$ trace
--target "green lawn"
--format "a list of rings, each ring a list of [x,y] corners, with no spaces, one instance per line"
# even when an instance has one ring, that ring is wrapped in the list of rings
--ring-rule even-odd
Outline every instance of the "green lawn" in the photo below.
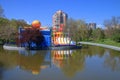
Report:
[[[118,43],[109,39],[105,39],[101,41],[100,40],[98,41],[94,41],[92,42],[98,43],[110,45],[116,46],[120,47],[120,43]]]

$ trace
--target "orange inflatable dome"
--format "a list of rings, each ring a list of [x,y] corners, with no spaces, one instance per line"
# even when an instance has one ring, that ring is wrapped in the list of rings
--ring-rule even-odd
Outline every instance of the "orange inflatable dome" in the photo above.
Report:
[[[32,23],[32,27],[35,28],[40,28],[41,24],[38,20],[34,20]]]

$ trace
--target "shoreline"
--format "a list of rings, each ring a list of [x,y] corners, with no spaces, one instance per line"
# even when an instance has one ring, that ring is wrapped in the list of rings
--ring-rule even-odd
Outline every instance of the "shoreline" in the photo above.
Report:
[[[3,45],[3,49],[8,50],[25,50],[25,48],[24,47],[20,47],[7,45]]]
[[[120,47],[118,47],[110,45],[102,44],[89,42],[77,42],[80,44],[85,44],[89,45],[98,46],[111,49],[115,50],[120,51]]]
[[[89,45],[98,46],[111,49],[115,50],[120,51],[120,47],[118,47],[110,45],[102,44],[89,42],[77,42],[80,44],[84,44]],[[3,48],[7,50],[25,50],[25,48],[24,47],[20,47],[7,45],[3,45]]]
[[[81,49],[82,46],[70,45],[66,46],[59,46],[53,47],[55,46],[44,48],[38,49],[40,48],[36,49],[38,48],[33,49],[35,48],[32,49],[32,48],[29,50],[63,50],[76,49]],[[23,47],[19,47],[10,45],[3,45],[3,49],[8,50],[25,50],[27,48]]]

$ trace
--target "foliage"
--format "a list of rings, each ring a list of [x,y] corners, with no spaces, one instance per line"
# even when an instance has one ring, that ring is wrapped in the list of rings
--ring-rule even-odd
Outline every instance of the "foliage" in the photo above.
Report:
[[[65,32],[68,32],[72,40],[76,41],[77,42],[81,40],[87,40],[89,36],[87,35],[89,35],[88,32],[89,34],[88,29],[84,21],[82,20],[75,20],[71,18],[70,20],[69,18],[67,25],[65,29]]]
[[[0,27],[0,39],[4,42],[6,42],[9,41],[12,37],[13,39],[14,29],[8,25],[10,24],[8,19],[4,18],[0,18],[0,24],[1,22]]]
[[[114,41],[120,43],[120,17],[111,17],[113,18],[109,20],[105,20],[104,23],[104,27],[105,25],[106,29],[96,28],[98,29],[91,29],[88,27],[86,25],[84,21],[80,20],[69,19],[68,22],[66,29],[66,30],[70,32],[70,36],[72,39],[73,40],[77,42],[78,41],[90,41],[88,40],[93,41],[97,42],[96,41],[104,42],[105,39],[109,39],[114,42]]]
[[[80,40],[85,40],[86,42],[89,38],[89,29],[86,25],[84,21],[81,20],[80,22],[79,20],[78,31],[79,29],[78,33],[79,31]]]
[[[35,45],[40,45],[44,40],[44,36],[42,34],[39,30],[40,29],[30,28],[26,28],[28,29],[24,29],[26,30],[22,32],[19,34],[21,36],[20,41],[17,41],[17,43],[18,45],[24,43],[28,43],[28,47],[30,47],[31,43],[31,42],[35,42],[37,44]]]
[[[120,29],[114,29],[112,37],[113,40],[117,42],[120,42]]]
[[[108,38],[114,41],[119,42],[120,42],[120,17],[111,17],[113,18],[109,20],[105,20],[104,22],[105,28],[106,26],[105,34],[106,38]]]
[[[5,19],[4,10],[0,4],[0,40],[1,44],[3,44],[10,41],[14,40],[14,42],[16,38],[16,34],[18,30],[19,25],[20,26],[24,27],[22,26],[30,26],[26,23],[27,22],[22,19],[17,19],[19,20],[14,19],[10,20],[6,18]]]
[[[93,31],[92,35],[94,40],[99,40],[104,39],[105,35],[104,36],[104,31],[102,29],[98,28],[94,30]]]
[[[9,20],[6,18],[0,17],[0,39],[2,42],[3,43],[9,42],[9,41],[17,39],[16,38],[16,34],[18,30],[18,27],[21,26],[25,26],[28,24],[23,20],[14,20],[16,19]]]

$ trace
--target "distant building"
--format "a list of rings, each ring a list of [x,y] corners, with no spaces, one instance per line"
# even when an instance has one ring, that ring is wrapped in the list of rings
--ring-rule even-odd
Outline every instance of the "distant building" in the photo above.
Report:
[[[66,13],[65,13],[61,10],[57,10],[59,11],[56,11],[54,15],[52,17],[52,26],[54,31],[62,31],[63,29],[64,26],[65,28],[67,21],[67,17],[68,17]]]
[[[87,23],[87,25],[89,29],[94,29],[92,30],[96,29],[96,23]]]

